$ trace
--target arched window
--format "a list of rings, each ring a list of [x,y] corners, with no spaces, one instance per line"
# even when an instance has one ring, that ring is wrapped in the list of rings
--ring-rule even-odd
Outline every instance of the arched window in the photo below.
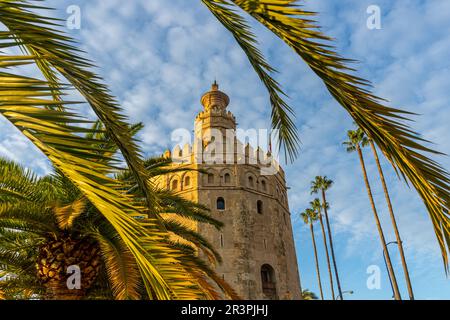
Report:
[[[266,264],[261,267],[261,277],[263,294],[268,298],[271,300],[276,300],[277,298],[276,286],[275,275],[275,271],[270,265]]]
[[[263,214],[263,202],[260,200],[258,200],[257,203],[257,213],[259,214]]]
[[[220,197],[217,200],[217,209],[220,210],[225,210],[225,202],[224,198]]]
[[[229,183],[231,182],[231,175],[228,173],[227,172],[224,176],[224,182],[228,184]]]
[[[248,177],[248,186],[252,188],[254,188],[254,181],[253,177],[249,176],[251,177]]]
[[[267,191],[267,187],[266,182],[267,181],[263,180],[261,182],[262,189],[265,193]]]
[[[176,179],[172,181],[172,190],[177,190],[178,188],[178,179],[177,181]]]
[[[188,176],[185,177],[184,185],[185,187],[189,187],[190,185],[190,177]]]
[[[210,173],[208,175],[208,184],[213,184],[214,182],[214,174]]]

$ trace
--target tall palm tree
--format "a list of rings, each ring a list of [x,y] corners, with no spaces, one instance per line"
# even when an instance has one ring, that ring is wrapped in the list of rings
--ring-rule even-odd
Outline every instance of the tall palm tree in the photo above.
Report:
[[[321,192],[322,200],[322,205],[325,216],[326,223],[327,227],[329,241],[333,264],[337,285],[340,299],[343,300],[343,297],[340,280],[337,266],[335,254],[334,250],[332,233],[331,228],[329,221],[328,214],[328,210],[326,198],[326,191],[333,185],[333,181],[329,179],[325,176],[316,176],[315,179],[311,183],[311,194],[316,194]]]
[[[317,221],[318,217],[316,212],[312,209],[308,208],[303,212],[300,215],[303,220],[305,224],[309,224],[310,228],[313,246],[315,259],[317,278],[318,278],[318,282],[321,298],[321,300],[324,300],[324,297],[322,287],[318,257],[316,244],[315,239],[314,228],[313,224]]]
[[[115,184],[110,181],[108,174],[114,170],[114,166],[90,165],[96,156],[95,149],[77,134],[84,129],[75,109],[80,105],[62,99],[68,88],[77,90],[101,121],[117,146],[145,196],[145,210],[152,216],[155,196],[148,178],[138,144],[127,131],[128,123],[120,107],[100,77],[91,71],[93,63],[82,57],[73,40],[63,32],[62,22],[42,15],[40,9],[46,9],[44,3],[30,0],[0,0],[0,23],[4,31],[0,35],[0,45],[4,49],[0,56],[0,89],[2,93],[0,113],[42,151],[63,174],[68,177],[114,226],[138,263],[146,282],[149,293],[155,292],[159,299],[170,299],[174,293],[169,281],[163,281],[164,275],[154,273],[157,269],[142,249],[148,245],[149,237],[142,235],[146,232],[129,216],[143,211],[130,205],[129,199],[115,192]],[[222,25],[230,32],[249,59],[250,63],[269,92],[272,111],[272,127],[279,130],[280,143],[291,160],[298,155],[298,137],[292,115],[294,109],[284,101],[282,88],[273,76],[276,70],[270,66],[258,48],[257,40],[243,14],[247,14],[284,41],[322,80],[330,93],[380,149],[389,161],[417,190],[428,210],[441,251],[446,270],[448,270],[448,249],[450,245],[450,179],[447,171],[421,152],[434,155],[439,153],[423,146],[423,140],[404,123],[398,121],[408,116],[409,112],[383,105],[383,100],[370,92],[370,82],[350,73],[354,71],[348,64],[351,60],[343,58],[334,50],[330,38],[321,32],[318,25],[311,18],[315,13],[303,9],[296,0],[201,0]],[[32,64],[38,67],[45,80],[21,76],[19,70],[10,67]],[[165,267],[172,269],[165,274],[175,274],[177,263]],[[20,47],[22,54],[10,54]],[[178,270],[178,278],[183,278],[183,270]],[[108,198],[103,197],[104,191],[111,194]],[[69,102],[73,108],[69,111],[66,107]]]
[[[385,255],[389,273],[393,286],[395,300],[400,300],[401,298],[400,292],[398,286],[395,274],[392,264],[390,256],[386,243],[384,234],[379,218],[373,197],[370,185],[368,178],[364,160],[362,150],[362,148],[367,146],[369,142],[363,131],[360,128],[355,131],[350,130],[347,132],[348,140],[342,144],[346,146],[346,151],[350,153],[356,151],[357,151],[359,158],[367,191],[371,205],[380,239],[382,246],[383,252]]]
[[[325,230],[321,212],[322,210],[322,206],[321,201],[317,198],[310,202],[310,204],[311,208],[315,211],[319,219],[319,220],[321,227],[326,256],[329,276],[332,299],[335,300],[335,296],[334,289],[333,279],[331,267],[327,243]],[[327,208],[328,210],[328,204],[326,204]]]
[[[404,252],[403,245],[393,209],[388,190],[384,175],[375,145],[371,139],[369,139],[369,142],[374,155],[380,177],[382,184],[384,193],[388,207],[392,224],[396,238],[397,245],[399,250],[402,266],[404,273],[407,287],[410,300],[414,300],[414,295],[405,256]]]

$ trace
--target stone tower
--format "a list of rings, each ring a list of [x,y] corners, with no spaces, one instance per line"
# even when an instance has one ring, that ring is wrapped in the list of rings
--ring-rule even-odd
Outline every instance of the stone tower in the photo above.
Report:
[[[210,241],[222,256],[224,262],[215,269],[237,292],[244,299],[301,299],[301,289],[289,209],[284,171],[277,165],[276,173],[267,174],[261,170],[261,163],[273,165],[274,161],[270,159],[270,153],[265,154],[258,147],[256,151],[249,145],[243,145],[236,137],[236,120],[232,113],[228,111],[229,97],[221,91],[215,81],[210,91],[204,94],[201,100],[204,110],[199,113],[195,120],[195,140],[193,145],[187,144],[182,148],[178,145],[171,153],[175,166],[198,169],[205,172],[188,171],[181,174],[173,174],[161,177],[156,182],[157,186],[171,189],[186,198],[208,206],[211,210],[211,215],[225,224],[221,232],[208,225],[197,226],[199,232]]]

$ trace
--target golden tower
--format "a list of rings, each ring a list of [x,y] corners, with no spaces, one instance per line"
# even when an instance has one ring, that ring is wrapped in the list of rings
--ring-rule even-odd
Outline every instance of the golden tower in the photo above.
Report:
[[[171,174],[159,178],[155,183],[160,187],[169,188],[186,198],[208,206],[211,210],[211,215],[224,223],[224,227],[220,232],[210,225],[197,225],[198,230],[217,250],[223,258],[223,263],[216,268],[217,273],[223,277],[237,292],[242,298],[250,300],[263,299],[301,299],[301,289],[291,222],[284,171],[279,166],[276,174],[263,174],[258,160],[269,157],[258,148],[256,151],[249,145],[244,146],[234,135],[230,138],[228,134],[236,131],[236,121],[234,116],[227,108],[230,102],[229,96],[219,90],[219,87],[215,81],[210,91],[204,94],[201,99],[203,110],[195,118],[195,140],[194,145],[176,146],[171,154],[176,166],[197,169],[201,169],[207,173],[189,171],[179,174]]]

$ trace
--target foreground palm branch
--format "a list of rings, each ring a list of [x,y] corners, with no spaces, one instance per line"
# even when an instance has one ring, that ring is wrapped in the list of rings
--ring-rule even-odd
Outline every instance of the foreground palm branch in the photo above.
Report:
[[[0,282],[0,289],[8,299],[42,298],[47,299],[146,299],[151,298],[142,288],[142,280],[137,262],[115,229],[67,178],[58,171],[51,175],[39,178],[11,161],[0,159],[0,267],[7,279]],[[172,219],[164,219],[164,225],[169,232],[157,242],[160,249],[177,251],[178,261],[203,292],[202,298],[221,298],[216,288],[220,288],[226,297],[237,298],[235,292],[210,268],[211,264],[222,262],[220,256],[206,240],[192,229]],[[161,190],[156,197],[162,208],[160,215],[168,213],[201,223],[209,223],[219,228],[223,225],[209,216],[206,208]],[[82,286],[80,290],[68,290],[66,283],[68,276],[66,272],[67,268],[74,265],[79,266],[81,272]],[[140,223],[152,234],[159,233],[149,219],[139,219]],[[197,257],[198,250],[203,251],[209,259],[209,264]],[[150,248],[155,255],[162,255],[156,249]],[[162,170],[167,159],[158,167]],[[195,293],[196,287],[190,287]]]
[[[155,228],[151,235],[132,217],[141,216],[144,209],[133,205],[132,199],[119,191],[123,186],[118,182],[106,176],[115,170],[112,164],[105,165],[101,162],[105,157],[95,151],[100,148],[99,143],[93,139],[88,142],[76,134],[89,131],[75,124],[83,121],[73,114],[66,111],[53,110],[42,107],[61,103],[48,98],[52,94],[51,89],[45,82],[30,78],[23,77],[10,73],[0,72],[0,83],[1,97],[0,112],[41,150],[52,162],[55,167],[64,174],[105,217],[115,228],[138,263],[140,271],[153,298],[164,299],[176,297],[196,297],[195,290],[186,290],[186,284],[192,282],[180,268],[175,267],[177,252],[159,245],[159,240],[165,235]],[[0,59],[0,66],[4,68],[28,62],[30,58],[15,57],[3,55]],[[150,219],[147,224],[151,226],[156,225],[156,221]],[[158,255],[158,260],[151,257],[149,253]]]
[[[140,237],[145,230],[136,226],[131,216],[142,213],[154,214],[148,209],[155,205],[155,199],[138,149],[127,129],[126,121],[114,99],[97,76],[88,69],[93,64],[82,58],[69,37],[56,29],[62,22],[33,13],[40,7],[27,0],[0,0],[0,21],[8,30],[0,32],[1,48],[20,46],[27,53],[22,56],[3,54],[0,59],[1,70],[19,65],[34,62],[41,70],[47,81],[23,77],[2,71],[0,80],[1,100],[1,112],[41,150],[45,153],[58,169],[74,181],[87,197],[117,229],[127,246],[139,263],[141,272],[157,290],[148,290],[160,298],[168,298],[174,295],[175,290],[164,281],[151,260],[146,258],[147,237]],[[440,165],[423,155],[423,151],[434,155],[439,153],[424,146],[424,141],[403,122],[408,112],[385,106],[369,90],[370,82],[349,74],[353,70],[346,65],[349,60],[340,57],[329,44],[330,38],[320,32],[316,23],[310,18],[316,14],[304,10],[293,0],[203,0],[208,7],[224,26],[230,30],[249,58],[253,66],[268,89],[271,97],[273,126],[280,129],[281,145],[285,145],[289,155],[295,156],[297,137],[289,116],[290,108],[281,100],[282,92],[277,83],[268,78],[273,71],[256,48],[255,39],[244,20],[231,21],[239,7],[265,26],[291,47],[312,69],[324,82],[331,94],[349,113],[355,121],[377,145],[399,174],[415,187],[428,209],[441,250],[446,270],[448,266],[447,250],[450,244],[450,222],[448,212],[450,206],[449,175]],[[145,195],[146,207],[138,209],[131,205],[127,197],[115,190],[122,187],[109,179],[106,173],[111,171],[111,166],[100,164],[90,167],[92,158],[98,159],[95,150],[81,142],[77,135],[84,130],[75,125],[81,121],[72,113],[68,113],[60,96],[65,87],[59,84],[60,75],[70,82],[81,94],[91,106],[122,153],[140,188]],[[162,263],[173,269],[172,257]],[[182,281],[174,287],[182,289],[186,283]]]
[[[46,155],[57,170],[62,173],[106,219],[116,232],[136,263],[148,295],[152,299],[194,299],[206,297],[198,278],[191,274],[183,262],[185,252],[162,241],[166,236],[166,232],[155,215],[156,200],[137,149],[132,140],[129,128],[113,98],[109,96],[106,87],[98,82],[98,77],[84,68],[92,66],[89,62],[80,58],[70,39],[54,29],[58,22],[27,11],[40,8],[27,1],[14,1],[0,0],[0,21],[8,31],[0,31],[0,45],[4,51],[0,52],[0,113]],[[104,141],[82,137],[79,134],[91,133],[92,129],[85,129],[86,120],[80,118],[67,106],[78,107],[76,103],[61,100],[67,90],[76,88],[86,99],[105,126],[107,133],[120,150],[144,195],[145,204],[137,205],[132,196],[123,193],[124,183],[109,176],[116,171],[118,162],[113,157],[100,152]],[[32,63],[38,66],[46,80],[22,76],[16,67]],[[57,78],[59,73],[69,81],[71,86],[62,85]],[[144,223],[140,223],[134,218],[144,215],[151,215]],[[23,50],[21,55],[8,52],[16,52],[18,47]]]
[[[3,41],[13,42],[32,57],[49,84],[55,102],[60,101],[60,76],[64,77],[86,100],[92,109],[105,126],[112,139],[120,150],[130,169],[134,173],[139,184],[146,196],[147,205],[150,206],[154,200],[138,147],[128,130],[128,123],[114,97],[110,95],[107,87],[101,82],[101,78],[88,69],[93,66],[92,62],[82,57],[82,51],[76,48],[72,39],[55,28],[63,26],[63,21],[42,16],[32,10],[46,9],[48,8],[33,3],[42,1],[12,0],[0,0],[0,22],[9,30],[1,33]],[[62,108],[62,104],[54,103],[50,108]]]
[[[229,21],[238,7],[255,19],[271,31],[293,49],[323,81],[331,94],[347,111],[359,127],[375,142],[396,171],[407,183],[411,183],[420,195],[429,213],[441,250],[446,271],[448,271],[448,251],[450,244],[450,218],[448,212],[450,208],[450,178],[448,172],[437,163],[423,154],[425,153],[436,155],[440,153],[424,146],[425,141],[403,121],[410,112],[385,106],[382,99],[374,95],[370,90],[370,82],[351,74],[354,70],[346,65],[351,60],[340,57],[335,51],[330,38],[319,31],[319,26],[312,18],[316,13],[303,10],[296,0],[203,0],[212,12],[226,28],[230,30],[241,46],[245,46],[244,50],[256,71],[268,88],[272,101],[274,123],[281,127],[290,126],[288,122],[277,122],[280,118],[273,100],[275,85],[261,70],[270,70],[258,51],[253,50],[249,44],[255,44],[251,31],[242,18],[233,24]],[[295,144],[295,135],[280,137],[287,146]]]

